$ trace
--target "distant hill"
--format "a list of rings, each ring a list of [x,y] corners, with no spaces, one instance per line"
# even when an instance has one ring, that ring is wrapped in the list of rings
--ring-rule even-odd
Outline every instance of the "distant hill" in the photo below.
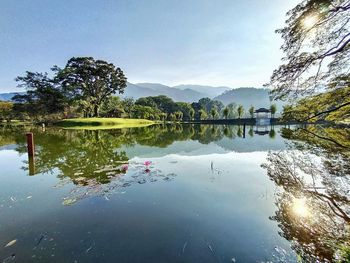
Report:
[[[132,97],[136,99],[143,97],[150,96],[165,95],[171,98],[175,101],[191,102],[196,101],[204,97],[213,97],[206,93],[191,89],[188,88],[184,89],[180,89],[175,87],[171,87],[164,85],[156,83],[138,83],[136,84],[128,83],[124,93],[121,97]]]
[[[172,87],[156,83],[136,83],[138,84],[127,83],[127,87],[124,94],[120,95],[123,97],[132,97],[135,99],[142,97],[150,96],[165,95],[171,98],[175,101],[191,102],[195,102],[202,98],[207,97],[221,101],[226,105],[232,102],[243,105],[246,110],[252,105],[256,108],[263,107],[269,107],[271,103],[269,97],[269,90],[267,89],[249,87],[245,88],[230,89],[227,87],[216,87],[196,85],[180,85]],[[0,100],[6,101],[10,101],[13,96],[18,93],[6,93],[0,94]],[[277,105],[278,111],[282,109],[283,102],[272,102]],[[24,94],[22,91],[20,94]]]
[[[243,87],[241,88],[233,89],[226,91],[220,95],[213,98],[222,102],[226,105],[232,102],[236,103],[238,105],[243,105],[247,111],[250,106],[254,106],[256,109],[262,107],[268,108],[272,104],[276,104],[278,111],[282,109],[284,102],[280,101],[275,101],[271,102],[269,95],[269,89],[258,88],[248,87]]]
[[[0,93],[0,101],[11,101],[13,96],[15,96],[17,94],[23,94],[26,92],[13,92],[11,93]]]
[[[228,90],[233,89],[231,88],[222,86],[218,87],[209,86],[197,85],[180,85],[172,87],[175,88],[182,90],[186,90],[188,89],[193,90],[198,92],[207,94],[207,97],[213,98],[223,93]]]

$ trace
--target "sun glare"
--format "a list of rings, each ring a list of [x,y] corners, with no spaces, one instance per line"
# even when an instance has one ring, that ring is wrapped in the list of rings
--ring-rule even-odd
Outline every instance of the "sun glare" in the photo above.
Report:
[[[311,29],[318,21],[318,16],[316,15],[310,15],[308,16],[302,21],[303,27],[307,29]]]
[[[292,209],[295,214],[300,217],[305,217],[309,216],[310,213],[308,208],[307,206],[304,198],[300,199],[296,198],[296,200],[295,198],[292,205]]]

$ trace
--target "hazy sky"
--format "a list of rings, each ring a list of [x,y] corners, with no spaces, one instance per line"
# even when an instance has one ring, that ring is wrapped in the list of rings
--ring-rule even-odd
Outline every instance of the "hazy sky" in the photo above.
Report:
[[[279,65],[282,54],[280,50],[281,40],[274,30],[283,26],[286,12],[299,1],[293,0],[122,0],[0,0],[0,92],[17,91],[14,79],[17,75],[22,75],[26,70],[35,71],[47,71],[53,65],[63,66],[71,56],[91,56],[109,61],[122,68],[131,82],[155,82],[169,85],[186,84],[201,84],[219,86],[223,85],[232,87],[247,86],[259,87],[268,80],[274,68]]]

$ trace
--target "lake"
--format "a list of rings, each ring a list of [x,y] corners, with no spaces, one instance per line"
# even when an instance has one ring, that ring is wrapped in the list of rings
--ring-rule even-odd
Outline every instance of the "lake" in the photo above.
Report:
[[[0,261],[5,262],[242,262],[295,262],[303,260],[307,262],[332,262],[348,249],[350,217],[350,130],[346,128],[311,126],[304,127],[260,126],[178,125],[156,125],[138,128],[105,130],[77,130],[12,126],[0,127]],[[28,158],[25,132],[34,132],[35,158]]]

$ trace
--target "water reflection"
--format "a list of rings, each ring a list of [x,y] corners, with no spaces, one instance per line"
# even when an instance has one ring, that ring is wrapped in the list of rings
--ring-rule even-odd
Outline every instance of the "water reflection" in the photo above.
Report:
[[[92,196],[108,196],[134,184],[143,184],[147,182],[155,182],[159,180],[169,181],[176,177],[175,173],[165,174],[160,170],[151,161],[147,164],[130,161],[130,157],[123,148],[138,145],[165,148],[174,143],[188,140],[197,141],[201,144],[208,144],[212,142],[218,142],[225,138],[232,140],[236,138],[245,138],[246,129],[245,125],[239,126],[195,125],[178,125],[157,125],[135,129],[95,130],[81,130],[41,129],[33,128],[29,130],[35,134],[35,157],[29,156],[28,160],[22,168],[28,171],[29,175],[40,174],[54,174],[61,180],[54,188],[61,187],[73,182],[76,186],[64,200],[63,205],[70,205],[82,199]],[[23,136],[26,131],[19,127],[10,127],[1,131],[0,144],[17,143],[16,150],[24,154],[27,150],[27,144]]]
[[[57,240],[57,250],[61,250],[61,262],[74,262],[76,256],[71,249],[84,240],[95,240],[82,248],[79,257],[88,262],[89,253],[95,253],[96,257],[107,254],[106,261],[128,261],[130,253],[137,256],[138,261],[144,260],[146,254],[150,260],[144,262],[212,262],[214,255],[217,261],[228,262],[234,257],[238,262],[296,262],[295,256],[289,248],[289,240],[297,254],[306,262],[321,262],[334,261],[336,257],[348,249],[349,236],[350,142],[349,129],[312,126],[305,128],[291,129],[269,126],[167,125],[156,125],[142,128],[97,131],[89,130],[65,130],[54,128],[41,129],[16,127],[0,128],[0,149],[4,151],[2,156],[13,156],[9,163],[2,161],[6,172],[12,176],[2,176],[4,197],[0,202],[0,207],[5,224],[2,243],[22,235],[22,229],[33,229],[32,222],[36,221],[35,231],[23,234],[26,244],[20,252],[26,251],[28,260],[33,252],[31,245],[36,236],[39,241],[43,231],[49,230],[53,233],[65,233],[65,237]],[[25,177],[23,173],[32,173],[27,158],[27,148],[24,134],[28,131],[34,132],[36,146],[35,159],[35,177]],[[260,166],[267,156],[265,171]],[[78,218],[85,224],[73,224]],[[163,257],[156,251],[165,251]],[[275,194],[275,185],[279,189]]]
[[[232,140],[236,138],[246,138],[246,129],[245,125],[238,126],[204,125],[156,125],[134,129],[96,130],[75,130],[49,129],[45,130],[33,128],[29,130],[35,133],[35,138],[36,147],[35,156],[35,173],[49,173],[56,169],[60,171],[62,178],[67,177],[74,179],[83,174],[88,178],[96,178],[101,183],[109,183],[108,175],[112,171],[122,172],[119,166],[128,162],[129,158],[125,151],[119,150],[123,147],[130,147],[136,145],[165,148],[175,142],[191,140],[197,141],[201,144],[208,144],[214,142],[221,143],[225,138],[231,140],[231,144],[226,142],[221,146],[228,150],[233,150],[233,146],[237,147],[237,144],[233,144]],[[0,147],[11,144],[17,144],[16,150],[21,153],[27,152],[26,143],[24,137],[25,129],[20,127],[1,128],[0,137]],[[270,138],[274,138],[271,133],[275,134],[273,125],[264,127],[265,135],[270,134]],[[256,134],[259,127],[250,126],[248,132],[251,138]],[[29,169],[30,174],[34,173],[34,164],[32,160],[29,160],[28,165],[22,169]],[[259,147],[259,143],[254,146],[252,143],[252,147]]]
[[[339,129],[328,127],[312,126],[295,130],[284,128],[281,132],[284,137],[290,139],[288,150],[269,153],[267,163],[263,165],[267,170],[268,175],[273,182],[283,189],[276,196],[277,211],[271,219],[277,221],[281,230],[280,234],[288,240],[292,241],[294,250],[307,262],[332,262],[337,256],[345,250],[349,251],[350,221],[350,130],[345,128]]]

